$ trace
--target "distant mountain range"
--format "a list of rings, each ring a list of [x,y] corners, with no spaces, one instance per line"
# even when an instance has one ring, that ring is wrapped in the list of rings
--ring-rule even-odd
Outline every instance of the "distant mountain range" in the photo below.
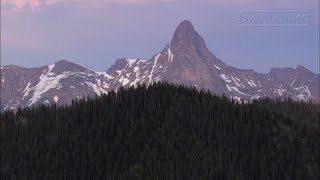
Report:
[[[105,72],[96,72],[70,62],[63,60],[50,65],[37,68],[26,68],[13,65],[1,66],[1,110],[16,109],[20,106],[22,107],[31,106],[42,104],[50,104],[54,102],[61,104],[68,104],[74,99],[106,93],[111,90],[115,90],[122,86],[127,87],[142,83],[148,84],[159,81],[164,81],[191,86],[201,89],[207,89],[217,94],[223,94],[231,98],[249,100],[266,97],[279,98],[284,98],[289,97],[294,99],[308,101],[320,101],[319,82],[320,75],[312,72],[301,66],[297,66],[297,68],[272,68],[268,74],[258,73],[253,70],[240,69],[227,65],[207,49],[204,39],[194,30],[194,28],[190,21],[183,21],[179,25],[174,33],[172,40],[162,51],[156,54],[150,60],[135,59],[125,58],[119,59]]]

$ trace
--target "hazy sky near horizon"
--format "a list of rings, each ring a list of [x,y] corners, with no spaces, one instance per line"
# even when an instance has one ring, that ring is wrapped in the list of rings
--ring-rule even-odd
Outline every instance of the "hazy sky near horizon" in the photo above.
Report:
[[[186,19],[192,22],[196,30],[204,38],[209,49],[221,60],[234,67],[254,69],[258,72],[269,72],[271,67],[294,67],[302,65],[314,72],[319,72],[319,0],[172,0],[1,0],[1,65],[13,64],[28,67],[43,66],[64,59],[98,71],[104,71],[112,65],[116,59],[124,57],[147,59],[163,49],[166,44],[170,42],[175,29],[180,22]],[[310,11],[311,25],[303,27],[277,27],[273,26],[261,27],[245,27],[240,25],[240,12],[248,10],[272,10],[295,11]]]

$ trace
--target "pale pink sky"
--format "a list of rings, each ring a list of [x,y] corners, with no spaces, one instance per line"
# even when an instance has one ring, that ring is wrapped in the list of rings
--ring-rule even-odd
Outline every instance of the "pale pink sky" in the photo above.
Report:
[[[14,64],[31,67],[44,65],[62,59],[66,59],[97,70],[105,70],[118,58],[126,57],[149,58],[163,48],[169,42],[178,23],[186,19],[190,20],[198,31],[205,39],[209,49],[222,60],[234,66],[244,68],[252,68],[260,72],[268,72],[271,67],[282,67],[286,66],[293,67],[300,64],[315,72],[319,72],[319,0],[1,0],[1,64]],[[262,10],[306,10],[311,12],[312,26],[308,27],[287,27],[245,28],[239,26],[239,15],[241,10]]]

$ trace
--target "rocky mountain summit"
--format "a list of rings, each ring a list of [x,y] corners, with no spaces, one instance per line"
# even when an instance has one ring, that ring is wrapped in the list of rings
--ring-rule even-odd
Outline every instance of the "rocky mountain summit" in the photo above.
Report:
[[[127,87],[142,83],[148,84],[159,81],[164,81],[191,86],[201,89],[207,89],[217,94],[223,94],[231,98],[249,100],[257,99],[262,97],[283,98],[290,97],[294,99],[307,101],[309,100],[316,101],[320,101],[319,84],[319,80],[320,76],[308,70],[302,66],[297,66],[297,68],[272,68],[268,74],[258,73],[253,70],[240,69],[226,65],[223,61],[219,59],[207,48],[204,40],[195,30],[190,21],[184,21],[179,24],[170,43],[166,45],[162,51],[156,54],[149,60],[125,58],[119,59],[105,72],[97,72],[85,68],[73,63],[63,60],[50,65],[37,68],[26,68],[10,65],[1,67],[1,110],[15,109],[19,107],[31,106],[41,104],[49,104],[53,103],[68,104],[74,99],[106,93],[110,90],[115,90],[122,86]]]

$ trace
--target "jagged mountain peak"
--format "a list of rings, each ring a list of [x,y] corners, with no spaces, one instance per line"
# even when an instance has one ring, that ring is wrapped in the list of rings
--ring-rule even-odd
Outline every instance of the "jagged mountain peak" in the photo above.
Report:
[[[194,28],[192,24],[189,20],[185,20],[181,22],[176,29],[176,32],[187,32],[187,31],[191,32],[195,32]]]
[[[163,50],[155,54],[148,60],[133,58],[123,58],[116,60],[115,64],[104,72],[96,72],[71,62],[65,60],[61,60],[49,65],[36,68],[26,68],[15,66],[1,66],[1,103],[0,110],[15,109],[20,106],[31,106],[44,103],[49,104],[53,102],[61,104],[68,104],[73,99],[90,96],[100,95],[111,90],[116,90],[120,87],[134,86],[140,83],[150,84],[159,81],[167,81],[173,83],[193,86],[199,89],[209,90],[217,94],[222,94],[235,99],[242,99],[247,100],[258,99],[262,97],[277,97],[281,98],[290,97],[301,100],[320,100],[319,93],[319,74],[315,74],[300,65],[295,68],[272,68],[270,72],[266,74],[256,72],[252,70],[247,70],[235,68],[231,66],[227,66],[224,62],[215,57],[206,46],[204,40],[195,30],[190,21],[185,20],[179,24],[173,36],[171,43],[166,45]]]
[[[111,66],[109,70],[117,70],[125,68],[125,67],[127,63],[127,58],[119,58],[121,59],[117,59],[113,65]]]
[[[206,48],[205,43],[203,39],[195,30],[191,22],[187,20],[185,20],[179,24],[175,31],[172,39],[170,45],[171,50],[175,51],[178,50],[183,50],[193,48]]]

